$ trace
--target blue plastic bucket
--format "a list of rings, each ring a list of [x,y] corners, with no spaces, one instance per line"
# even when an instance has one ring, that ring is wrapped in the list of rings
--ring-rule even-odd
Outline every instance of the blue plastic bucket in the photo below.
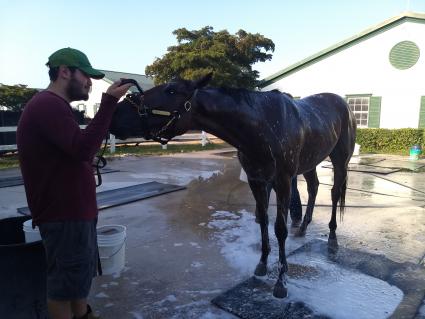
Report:
[[[422,151],[421,146],[419,145],[413,145],[410,149],[410,159],[413,160],[418,160],[420,155],[421,155]]]

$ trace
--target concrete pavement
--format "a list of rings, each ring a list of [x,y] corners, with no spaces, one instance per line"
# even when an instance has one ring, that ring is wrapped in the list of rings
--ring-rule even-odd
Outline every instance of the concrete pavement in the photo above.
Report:
[[[117,188],[152,181],[188,186],[184,190],[100,211],[99,225],[118,224],[127,226],[126,255],[126,268],[119,274],[95,278],[90,300],[91,304],[99,311],[103,318],[235,318],[227,312],[221,310],[211,304],[211,299],[251,276],[260,256],[260,227],[253,222],[255,203],[247,184],[239,180],[240,166],[230,148],[228,153],[215,151],[181,154],[171,156],[125,157],[110,161],[108,167],[120,170],[103,176],[104,183],[97,191]],[[425,173],[401,171],[386,175],[356,172],[350,172],[346,202],[347,208],[342,222],[338,221],[337,236],[341,247],[363,252],[383,255],[394,262],[420,264],[425,254]],[[326,239],[330,217],[330,190],[332,182],[332,169],[319,168],[318,172],[321,183],[312,222],[304,239],[290,236],[287,242],[288,254],[312,240],[319,238]],[[0,217],[17,216],[16,208],[26,206],[23,186],[0,189]],[[379,165],[390,167],[397,165],[413,165],[404,157],[386,157]],[[270,266],[277,261],[277,249],[273,231],[270,231],[272,250],[269,260]],[[304,179],[299,176],[299,188],[303,203],[307,203],[307,195]],[[269,211],[270,221],[273,226],[275,212],[275,197],[272,193]],[[424,310],[417,318],[425,318]],[[368,159],[379,156],[361,156]],[[425,163],[417,160],[414,164]]]

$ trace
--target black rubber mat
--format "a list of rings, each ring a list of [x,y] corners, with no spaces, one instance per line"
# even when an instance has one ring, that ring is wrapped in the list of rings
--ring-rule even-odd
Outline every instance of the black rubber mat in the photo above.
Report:
[[[101,168],[100,171],[103,175],[104,174],[118,172],[120,171],[118,169],[114,169],[105,167],[106,168]]]
[[[403,298],[391,315],[391,318],[414,318],[421,305],[425,292],[425,268],[420,265],[407,262],[399,263],[391,260],[382,255],[377,255],[342,247],[335,250],[329,249],[326,241],[320,240],[313,240],[290,253],[288,257],[303,254],[321,254],[327,262],[338,264],[346,269],[365,274],[387,282],[390,286],[395,286],[403,292]],[[265,318],[273,319],[328,318],[313,312],[309,305],[303,302],[290,300],[290,298],[278,299],[272,296],[274,280],[270,282],[252,277],[214,298],[211,302],[220,308],[244,319]],[[305,266],[308,271],[290,270],[295,266],[289,262],[288,277],[294,281],[296,277],[305,280],[309,275],[313,277],[318,275]],[[291,290],[289,286],[289,295]]]
[[[23,185],[23,181],[21,176],[12,176],[10,177],[5,177],[0,179],[0,188],[17,186],[22,185]]]
[[[100,210],[129,203],[140,200],[176,191],[181,190],[187,187],[177,185],[158,183],[160,182],[149,182],[145,183],[126,187],[100,192],[97,193],[97,197],[98,209]],[[17,209],[18,213],[25,215],[30,215],[29,207],[22,207]]]
[[[11,176],[0,178],[0,188],[18,186],[23,185],[23,180],[21,175],[17,175],[15,176]],[[118,172],[119,170],[108,168],[104,168],[100,169],[101,174],[105,174],[109,173]]]
[[[220,308],[244,319],[299,319],[303,318],[316,319],[324,319],[329,317],[315,315],[312,310],[307,307],[303,302],[286,302],[272,297],[272,287],[256,277],[252,277],[222,294],[214,298],[211,302]]]
[[[402,168],[394,168],[382,167],[367,165],[353,164],[349,164],[348,167],[348,171],[352,171],[368,173],[384,174],[388,174],[396,172],[400,170]],[[331,165],[325,165],[322,167],[331,169],[334,167]]]

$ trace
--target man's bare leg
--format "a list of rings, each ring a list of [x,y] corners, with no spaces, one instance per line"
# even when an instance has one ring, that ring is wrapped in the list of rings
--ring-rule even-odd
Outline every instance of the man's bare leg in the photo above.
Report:
[[[49,314],[51,319],[70,319],[72,318],[71,309],[71,305],[70,301],[61,301],[48,299],[48,302],[47,300]]]
[[[72,300],[71,303],[71,308],[72,312],[76,318],[80,318],[84,316],[87,312],[87,299],[79,299],[75,300]]]

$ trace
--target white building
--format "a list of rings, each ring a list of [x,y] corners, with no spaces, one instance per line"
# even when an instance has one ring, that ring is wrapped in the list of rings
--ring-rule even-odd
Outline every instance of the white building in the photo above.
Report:
[[[100,104],[102,93],[106,91],[109,86],[114,82],[122,78],[130,78],[136,80],[143,90],[147,90],[153,87],[154,85],[153,79],[144,75],[111,71],[99,70],[105,74],[104,78],[100,80],[96,80],[92,79],[92,88],[91,92],[87,101],[77,101],[70,103],[74,108],[85,111],[86,117],[93,118],[94,114],[96,114]],[[137,88],[133,86],[130,89],[131,92],[136,92]]]
[[[263,91],[277,89],[286,92],[298,98],[321,92],[333,92],[345,97],[356,115],[358,127],[393,128],[425,128],[425,14],[413,13],[409,12],[388,20],[290,66],[264,79],[261,87]]]

